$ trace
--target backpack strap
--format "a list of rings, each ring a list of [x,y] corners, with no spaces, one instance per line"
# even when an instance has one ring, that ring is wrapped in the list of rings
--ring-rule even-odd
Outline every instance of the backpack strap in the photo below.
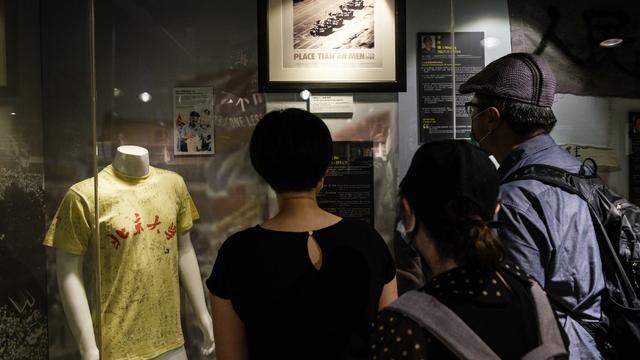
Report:
[[[575,178],[576,174],[573,174],[563,169],[548,165],[542,164],[533,164],[518,169],[501,181],[502,184],[520,180],[536,180],[548,185],[557,187],[569,193],[580,196],[583,200],[587,201],[587,200],[576,185]],[[578,175],[584,177],[594,177],[598,175]]]
[[[498,360],[499,358],[492,349],[451,310],[431,295],[415,290],[404,294],[394,302],[387,307],[408,317],[409,317],[435,337],[460,359],[467,359],[471,360],[476,359]]]
[[[577,195],[587,203],[601,253],[601,259],[605,276],[612,286],[622,292],[620,297],[621,307],[640,307],[640,299],[635,292],[630,280],[625,271],[608,234],[602,219],[598,215],[594,202],[598,201],[593,196],[593,194],[584,193],[589,190],[577,184],[582,181],[599,179],[594,159],[587,158],[583,163],[578,174],[571,173],[563,169],[543,164],[536,164],[525,166],[516,170],[501,181],[501,184],[519,180],[536,180],[548,185],[557,187],[569,193]],[[555,305],[560,305],[559,308],[579,321],[574,312],[551,297]],[[591,171],[591,175],[586,174],[587,168]],[[587,165],[589,161],[593,165]]]
[[[435,337],[460,359],[500,359],[493,350],[451,310],[431,295],[415,290],[404,294],[387,308],[409,317]],[[540,345],[524,355],[523,359],[527,360],[561,358],[569,356],[560,332],[559,325],[545,293],[536,281],[531,281],[531,293],[537,317],[537,322]]]
[[[536,281],[531,281],[531,292],[537,316],[537,322],[540,345],[529,352],[522,358],[526,360],[543,359],[550,359],[558,357],[567,357],[568,353],[564,344],[557,320],[555,316],[552,308],[545,293]]]

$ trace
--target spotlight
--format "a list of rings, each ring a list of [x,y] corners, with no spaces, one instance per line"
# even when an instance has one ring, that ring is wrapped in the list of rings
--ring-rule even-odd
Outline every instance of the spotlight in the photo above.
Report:
[[[305,89],[306,90],[301,91],[300,93],[300,97],[305,101],[309,99],[311,95],[311,92]]]
[[[619,38],[610,38],[600,42],[600,47],[607,48],[614,48],[619,46],[623,44],[624,40]]]
[[[152,97],[148,92],[141,92],[138,97],[140,101],[144,102],[145,103],[151,101]]]
[[[486,48],[493,48],[498,46],[501,42],[498,38],[492,37],[487,37],[480,41],[482,46],[483,46]]]

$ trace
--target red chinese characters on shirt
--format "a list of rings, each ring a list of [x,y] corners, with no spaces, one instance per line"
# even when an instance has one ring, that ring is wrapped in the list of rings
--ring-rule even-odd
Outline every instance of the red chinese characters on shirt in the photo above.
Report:
[[[118,249],[120,245],[120,241],[114,235],[110,234],[107,236],[111,238],[111,242],[114,247],[116,250]]]
[[[129,237],[130,233],[127,228],[123,227],[115,231],[115,234],[106,235],[110,238],[112,246],[117,250],[122,245],[121,241],[126,239]],[[139,213],[134,213],[134,236],[141,234],[144,230],[142,219]],[[161,233],[161,229],[159,228],[162,223],[159,216],[155,214],[153,223],[146,224],[146,226],[150,231],[156,230],[157,235]],[[172,222],[164,232],[165,237],[167,241],[173,239],[177,233],[177,226]]]
[[[129,234],[129,232],[125,229],[127,228],[122,228],[118,230],[116,230],[116,233],[123,239],[124,239],[128,238]]]
[[[116,234],[118,235],[120,239],[124,239],[128,238],[129,234],[129,233],[126,228],[122,228],[118,230],[116,230]],[[111,239],[112,244],[116,250],[120,247],[120,243],[119,239],[115,236],[110,234],[111,235],[108,235]]]
[[[160,233],[160,230],[158,229],[156,229],[161,223],[159,220],[159,216],[157,215],[155,215],[155,218],[154,223],[150,224],[147,224],[147,227],[151,230],[156,230],[157,233]]]
[[[177,232],[177,228],[175,224],[172,223],[169,227],[167,231],[165,231],[166,240],[170,240],[174,237]]]
[[[138,235],[144,230],[142,226],[141,219],[139,213],[135,213],[135,217],[136,217],[134,222],[135,224],[135,230],[134,235]]]

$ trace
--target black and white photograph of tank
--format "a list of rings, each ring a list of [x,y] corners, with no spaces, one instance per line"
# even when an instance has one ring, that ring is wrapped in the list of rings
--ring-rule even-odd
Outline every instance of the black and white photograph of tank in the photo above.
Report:
[[[293,23],[294,49],[374,49],[374,0],[294,0],[293,9]]]

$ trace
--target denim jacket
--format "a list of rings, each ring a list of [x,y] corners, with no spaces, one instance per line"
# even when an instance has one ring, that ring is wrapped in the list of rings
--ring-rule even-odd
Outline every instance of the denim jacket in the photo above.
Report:
[[[600,295],[604,288],[604,278],[599,248],[586,202],[577,196],[534,180],[520,180],[500,185],[502,206],[497,218],[502,224],[499,234],[503,242],[507,259],[518,264],[544,287],[551,298],[565,308],[573,310],[571,317],[559,311],[558,315],[570,341],[570,359],[598,359],[602,358],[595,345],[595,341],[576,320],[595,321],[600,320]],[[500,166],[499,173],[501,180],[521,167],[533,164],[546,164],[577,173],[582,162],[557,145],[550,135],[544,134],[530,139],[513,150]]]

